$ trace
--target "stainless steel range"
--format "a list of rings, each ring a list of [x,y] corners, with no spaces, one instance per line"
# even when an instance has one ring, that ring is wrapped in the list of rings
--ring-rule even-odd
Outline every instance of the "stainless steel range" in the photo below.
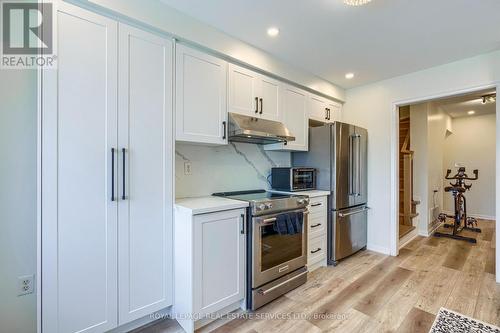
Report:
[[[303,195],[290,195],[271,193],[264,190],[255,190],[253,191],[227,192],[213,194],[232,199],[246,201],[250,204],[247,210],[247,238],[247,309],[255,310],[307,281],[307,220],[308,213],[307,208],[309,201],[308,197]]]

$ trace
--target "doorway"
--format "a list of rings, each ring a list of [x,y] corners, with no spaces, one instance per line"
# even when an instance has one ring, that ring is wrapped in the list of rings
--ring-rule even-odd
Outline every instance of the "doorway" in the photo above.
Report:
[[[496,89],[492,88],[458,95],[445,97],[399,106],[398,111],[398,196],[397,243],[399,249],[417,236],[432,236],[436,230],[445,233],[452,230],[442,230],[443,223],[447,224],[454,223],[454,198],[449,188],[455,180],[449,179],[463,167],[471,178],[475,169],[479,170],[479,179],[475,181],[467,181],[467,185],[473,185],[464,194],[467,198],[466,210],[472,224],[475,220],[488,229],[495,222],[496,128]],[[469,231],[464,229],[463,234],[471,235]]]

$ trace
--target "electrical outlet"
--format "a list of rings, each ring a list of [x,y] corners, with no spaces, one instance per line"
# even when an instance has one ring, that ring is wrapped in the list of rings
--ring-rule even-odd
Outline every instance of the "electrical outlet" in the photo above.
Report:
[[[27,276],[22,276],[18,277],[18,296],[20,296],[33,293],[34,291],[34,275],[25,275]]]
[[[192,171],[191,162],[186,162],[188,161],[184,162],[184,174],[187,175],[192,175]]]

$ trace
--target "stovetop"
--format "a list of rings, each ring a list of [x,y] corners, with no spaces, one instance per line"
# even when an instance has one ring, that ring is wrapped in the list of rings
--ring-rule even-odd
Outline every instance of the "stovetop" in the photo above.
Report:
[[[252,215],[259,215],[272,214],[284,211],[308,207],[309,199],[306,195],[294,195],[274,193],[268,192],[264,190],[251,190],[249,191],[223,192],[212,194],[215,196],[225,197],[231,199],[249,202],[250,204],[250,210]]]

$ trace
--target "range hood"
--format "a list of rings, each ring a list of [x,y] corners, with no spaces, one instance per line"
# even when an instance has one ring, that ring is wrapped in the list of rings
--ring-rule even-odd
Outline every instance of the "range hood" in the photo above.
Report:
[[[229,120],[228,137],[229,141],[249,143],[260,144],[269,144],[293,141],[295,141],[295,137],[290,132],[283,123],[249,116],[232,113],[228,113]]]

